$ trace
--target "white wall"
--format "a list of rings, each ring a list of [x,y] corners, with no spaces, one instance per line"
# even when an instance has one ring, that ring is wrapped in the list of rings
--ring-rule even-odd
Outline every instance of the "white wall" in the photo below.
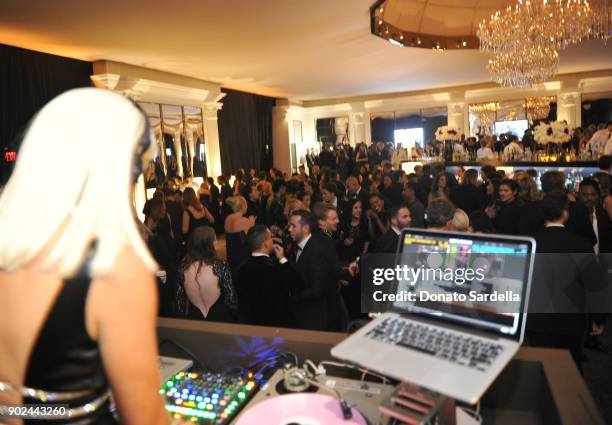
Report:
[[[447,107],[449,125],[460,128],[467,135],[469,131],[468,105],[474,103],[522,99],[532,96],[557,96],[557,119],[565,119],[571,127],[581,126],[581,94],[612,91],[612,72],[607,72],[605,76],[588,74],[573,74],[569,77],[561,76],[554,80],[526,89],[475,86],[464,89],[442,89],[425,93],[407,94],[398,98],[397,94],[383,95],[378,98],[371,96],[361,98],[345,99],[338,101],[330,98],[329,103],[316,102],[317,106],[308,106],[309,102],[285,101],[289,106],[285,106],[289,119],[301,119],[302,123],[304,146],[300,147],[303,151],[306,147],[317,146],[315,119],[349,116],[349,135],[351,144],[362,142],[371,143],[370,115],[374,113],[412,111],[436,107]],[[279,128],[273,133],[284,138],[283,132],[293,132],[293,127],[291,123],[287,129]],[[292,140],[292,134],[286,138]],[[284,147],[278,145],[282,152]],[[274,154],[276,164],[276,150]]]

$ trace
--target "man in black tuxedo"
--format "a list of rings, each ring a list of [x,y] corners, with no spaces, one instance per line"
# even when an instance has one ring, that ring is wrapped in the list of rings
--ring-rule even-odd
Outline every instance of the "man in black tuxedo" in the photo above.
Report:
[[[418,187],[416,183],[407,182],[404,186],[402,193],[403,202],[409,207],[411,218],[411,222],[410,226],[414,228],[425,228],[425,208],[421,202],[417,199]]]
[[[343,273],[338,254],[338,246],[340,242],[337,238],[337,229],[340,221],[338,213],[336,209],[332,204],[321,202],[314,205],[312,209],[312,213],[316,221],[317,229],[313,232],[314,236],[320,237],[326,250],[326,257],[333,273],[333,284],[328,287],[328,319],[329,323],[328,330],[333,331],[340,331],[345,329],[347,318],[341,313],[344,311],[339,290],[339,281],[347,285],[350,278],[347,273]]]
[[[579,236],[589,242],[592,248],[598,241],[592,226],[588,209],[584,204],[569,200],[568,207],[568,217],[565,223],[565,227],[569,232]],[[543,173],[540,179],[542,187],[542,191],[547,195],[565,191],[565,173],[558,171],[548,171]],[[531,219],[541,221],[543,226],[544,218],[541,214]],[[535,224],[531,224],[531,228],[535,228]]]
[[[255,184],[251,183],[245,187],[242,191],[242,196],[246,199],[247,203],[247,211],[245,215],[248,217],[251,216],[256,216],[256,224],[265,224],[265,214],[261,204],[261,193]]]
[[[298,326],[305,329],[326,330],[332,325],[328,312],[333,305],[334,300],[330,300],[331,288],[335,288],[337,284],[337,264],[329,257],[330,249],[326,236],[316,230],[316,225],[314,217],[310,212],[303,210],[297,210],[292,212],[289,218],[288,230],[293,240],[297,245],[296,264],[296,269],[301,277],[305,287],[295,295],[294,310]]]
[[[247,237],[247,243],[251,251],[251,256],[238,270],[236,274],[236,290],[238,295],[240,316],[247,324],[282,327],[296,327],[296,322],[291,306],[291,297],[303,290],[303,284],[299,275],[285,257],[283,246],[274,242],[271,233],[265,225],[256,225],[249,230]],[[269,257],[274,252],[278,262]]]
[[[220,190],[221,203],[223,203],[224,204],[227,198],[233,195],[233,191],[231,186],[225,176],[218,176],[217,179],[217,183],[219,184]]]
[[[343,221],[342,213],[344,212],[345,208],[345,204],[338,196],[338,189],[336,183],[328,183],[323,186],[321,192],[321,196],[323,203],[331,204],[335,209],[337,214],[341,221]]]
[[[369,206],[369,193],[364,190],[361,186],[357,177],[353,176],[349,176],[346,181],[346,196],[347,200],[351,200],[358,199],[362,202],[362,206],[365,211]]]
[[[540,204],[545,222],[545,228],[536,234],[536,252],[542,254],[536,258],[528,315],[526,340],[528,345],[561,348],[568,349],[579,368],[583,356],[581,347],[587,324],[587,317],[585,313],[586,288],[590,282],[586,271],[591,268],[589,264],[593,263],[592,248],[591,244],[583,238],[569,231],[565,226],[569,216],[569,205],[566,194],[561,191],[548,193]]]
[[[401,205],[392,206],[387,210],[389,217],[390,228],[375,242],[370,252],[375,253],[396,253],[399,241],[399,237],[403,228],[410,227],[411,221],[410,209],[404,204]]]

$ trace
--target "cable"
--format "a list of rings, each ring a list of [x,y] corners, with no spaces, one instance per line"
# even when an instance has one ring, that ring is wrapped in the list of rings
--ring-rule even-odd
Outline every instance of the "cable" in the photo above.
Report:
[[[169,339],[166,339],[161,341],[158,345],[158,350],[159,348],[161,352],[161,347],[165,344],[170,344],[177,348],[189,357],[190,357],[196,367],[203,371],[210,371],[210,368],[204,366],[197,358],[193,353],[181,344]]]
[[[315,364],[315,363],[308,359],[304,361],[303,369],[307,371],[307,367],[308,365],[311,369],[312,367],[313,376],[321,375],[320,370]]]
[[[297,366],[298,364],[298,357],[295,353],[291,352],[280,352],[280,354],[286,357],[289,355],[293,356],[294,361],[294,365]]]

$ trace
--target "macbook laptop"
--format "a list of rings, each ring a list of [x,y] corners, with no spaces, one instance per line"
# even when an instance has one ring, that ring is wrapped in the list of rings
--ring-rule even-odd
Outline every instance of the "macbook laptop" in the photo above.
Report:
[[[401,233],[395,263],[388,267],[407,266],[422,272],[411,281],[401,280],[394,283],[391,290],[397,297],[387,305],[386,312],[330,350],[333,356],[402,381],[409,382],[474,405],[517,351],[523,341],[536,241],[525,237],[446,232],[417,229],[406,229]],[[426,274],[425,269],[466,276],[456,270],[476,269],[477,276],[470,275],[471,280],[449,280],[449,275],[442,276],[434,272]],[[500,302],[499,295],[513,300],[510,304]],[[466,297],[453,298],[452,293],[464,294]],[[404,294],[416,294],[411,298]]]

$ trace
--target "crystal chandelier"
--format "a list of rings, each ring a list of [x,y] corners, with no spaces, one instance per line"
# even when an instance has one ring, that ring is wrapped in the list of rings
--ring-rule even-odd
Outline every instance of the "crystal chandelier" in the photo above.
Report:
[[[491,126],[496,120],[496,114],[500,107],[498,102],[490,102],[486,103],[474,104],[469,105],[469,110],[475,114],[482,125],[487,126]]]
[[[592,5],[594,12],[593,37],[604,40],[605,44],[612,36],[612,0],[593,0]]]
[[[523,107],[524,106],[527,116],[528,120],[532,121],[539,120],[547,118],[550,112],[550,103],[555,101],[555,97],[549,96],[543,97],[526,97]]]
[[[476,113],[491,112],[495,112],[499,110],[499,103],[497,102],[491,102],[487,103],[473,104],[469,105],[469,109],[473,112]]]
[[[532,46],[524,49],[522,53],[497,53],[488,61],[487,68],[492,76],[493,80],[503,86],[510,87],[529,87],[537,83],[542,82],[555,75],[558,69],[559,55],[555,49]]]
[[[518,0],[517,5],[495,13],[489,21],[484,20],[479,27],[478,34],[481,50],[492,55],[487,67],[495,81],[504,86],[517,87],[527,87],[546,80],[557,72],[559,60],[558,50],[579,42],[593,35],[594,12],[587,0]]]

